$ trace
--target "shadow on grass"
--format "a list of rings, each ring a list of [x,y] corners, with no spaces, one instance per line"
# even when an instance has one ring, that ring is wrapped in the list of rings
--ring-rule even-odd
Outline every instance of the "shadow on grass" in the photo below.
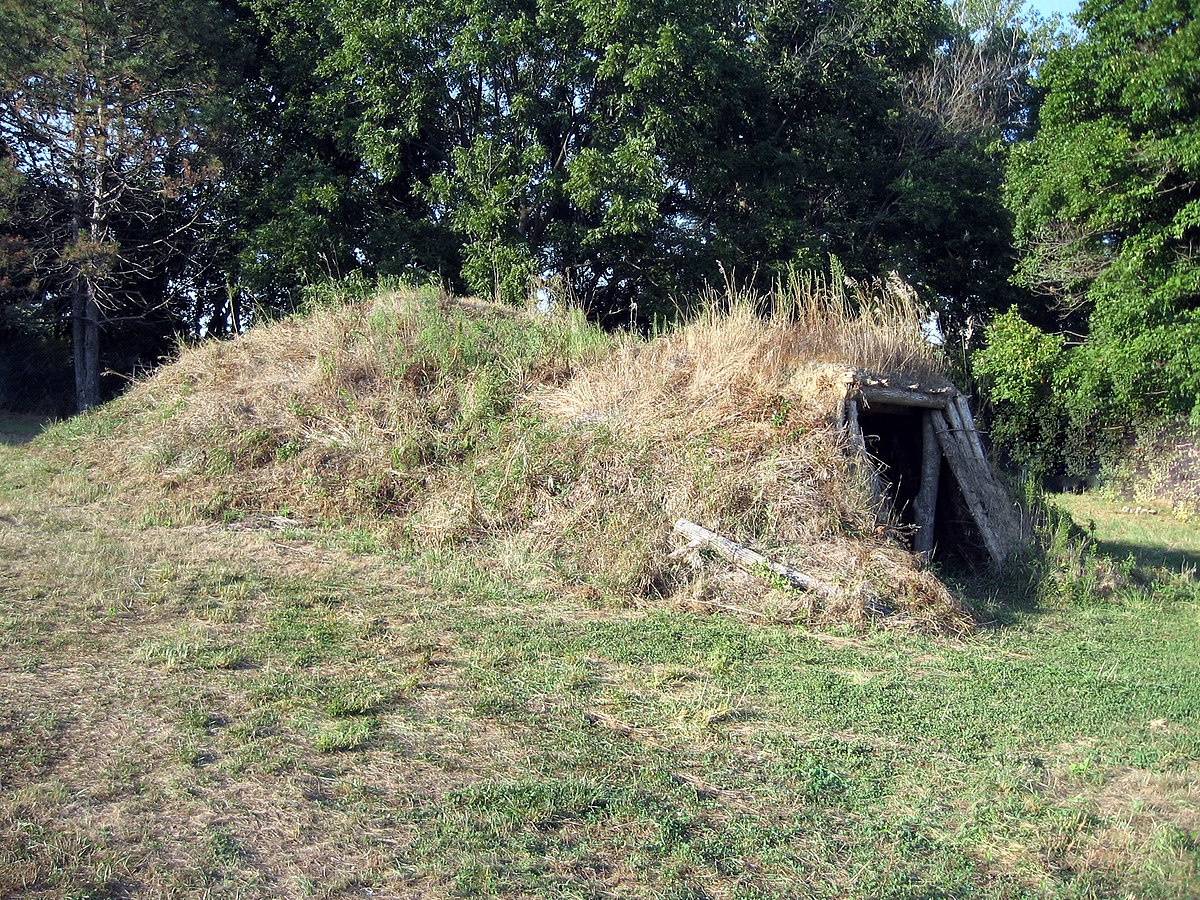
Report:
[[[1132,555],[1140,568],[1163,567],[1175,572],[1187,569],[1200,568],[1200,554],[1183,549],[1125,541],[1098,539],[1096,545],[1098,551],[1118,561],[1122,561]]]
[[[1038,584],[1044,576],[1043,561],[1025,557],[1011,562],[998,572],[988,569],[967,567],[959,559],[947,558],[935,564],[935,572],[947,585],[974,612],[981,627],[1006,627],[1048,611],[1042,605]]]
[[[1087,537],[1083,528],[1073,527],[1054,548],[1035,541],[1023,557],[1010,562],[999,572],[972,570],[947,560],[936,566],[937,573],[976,614],[982,627],[1010,627],[1061,609],[1052,598],[1056,595],[1072,595],[1072,583],[1056,582],[1070,559],[1078,559],[1084,570],[1094,570],[1098,563],[1124,569],[1120,564],[1132,557],[1138,574],[1135,582],[1143,584],[1157,583],[1163,570],[1174,574],[1168,580],[1200,570],[1200,553],[1188,546],[1180,547],[1166,541],[1160,543],[1123,539]],[[1090,590],[1085,580],[1079,587],[1084,591]]]
[[[11,446],[24,444],[32,440],[40,434],[43,429],[52,423],[52,419],[44,416],[28,415],[0,412],[0,443]]]
[[[1118,507],[1117,502],[1093,495],[1069,496],[1063,495],[1052,499],[1057,508],[1065,512],[1090,535],[1097,553],[1120,563],[1132,557],[1139,569],[1163,568],[1176,573],[1200,567],[1200,530],[1195,524],[1177,520],[1166,511],[1161,515],[1149,517],[1131,513],[1127,507]]]

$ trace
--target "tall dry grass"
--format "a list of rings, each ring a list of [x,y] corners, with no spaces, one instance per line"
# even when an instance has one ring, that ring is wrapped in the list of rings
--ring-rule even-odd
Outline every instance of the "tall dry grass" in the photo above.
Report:
[[[883,278],[857,280],[846,277],[836,264],[832,273],[794,270],[777,280],[770,292],[763,293],[738,285],[735,277],[727,275],[723,291],[709,290],[689,323],[716,324],[728,318],[768,325],[778,343],[774,356],[786,367],[823,362],[880,374],[897,373],[935,386],[946,383],[947,360],[940,346],[929,338],[929,311],[921,304],[916,292],[894,272]]]
[[[621,602],[671,602],[757,610],[754,615],[808,620],[915,621],[929,627],[965,628],[968,618],[943,587],[877,529],[871,503],[833,425],[849,372],[859,368],[939,378],[938,354],[920,334],[920,315],[909,297],[886,283],[851,297],[813,283],[782,288],[768,299],[731,291],[710,300],[689,322],[651,339],[604,334],[570,310],[548,316],[407,290],[382,294],[369,302],[331,305],[309,316],[257,329],[233,342],[202,344],[133,389],[113,407],[62,430],[55,439],[72,445],[152,521],[198,519],[244,523],[279,516],[307,524],[366,527],[384,544],[416,552],[427,547],[462,548],[477,559],[540,569],[558,586]],[[695,567],[669,560],[673,522],[682,516],[839,584],[839,600],[827,605],[758,579],[739,579],[709,560]]]
[[[863,621],[873,610],[901,608],[928,623],[957,621],[954,603],[935,580],[915,568],[910,557],[879,533],[870,497],[835,425],[848,382],[861,369],[882,372],[900,371],[933,385],[945,383],[941,351],[924,337],[916,298],[894,280],[840,294],[811,279],[792,283],[766,297],[733,288],[708,297],[689,322],[649,341],[626,343],[564,383],[535,392],[528,400],[542,415],[566,428],[604,435],[621,449],[604,454],[576,482],[563,503],[543,520],[539,539],[552,542],[565,559],[574,540],[593,548],[612,547],[613,561],[594,549],[589,559],[591,571],[612,572],[632,592],[679,588],[703,604],[717,594],[762,593],[664,567],[665,529],[678,517],[691,519],[738,541],[771,551],[844,588],[841,603],[825,609],[814,608],[811,597],[775,595],[776,614]]]

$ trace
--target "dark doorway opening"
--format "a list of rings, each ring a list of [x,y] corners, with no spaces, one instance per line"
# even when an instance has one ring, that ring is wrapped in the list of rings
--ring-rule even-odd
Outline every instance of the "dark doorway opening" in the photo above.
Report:
[[[920,407],[877,403],[859,410],[858,419],[867,451],[876,464],[883,493],[884,514],[910,535],[916,534],[916,500],[921,485],[924,438],[923,421],[929,410]],[[962,491],[948,462],[939,452],[939,475],[934,521],[934,556],[944,561],[953,559],[974,571],[987,564],[987,551]]]
[[[924,410],[910,407],[874,405],[859,412],[859,421],[868,453],[879,465],[879,472],[884,492],[884,500],[890,508],[894,523],[902,525],[915,525],[914,504],[921,482],[922,432],[922,415]]]

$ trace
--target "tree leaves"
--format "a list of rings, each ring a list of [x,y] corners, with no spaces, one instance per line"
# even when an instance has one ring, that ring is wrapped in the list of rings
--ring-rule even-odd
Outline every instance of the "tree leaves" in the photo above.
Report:
[[[1103,373],[1103,378],[1079,379],[1080,404],[1106,410],[1108,428],[1130,428],[1142,418],[1172,413],[1200,413],[1200,202],[1200,27],[1195,4],[1184,0],[1086,0],[1076,20],[1085,31],[1074,41],[1049,54],[1036,83],[1045,96],[1033,140],[1013,152],[1006,189],[1025,254],[1018,271],[1023,282],[1061,301],[1048,325],[1085,332],[1086,344],[1071,351],[1071,368]]]

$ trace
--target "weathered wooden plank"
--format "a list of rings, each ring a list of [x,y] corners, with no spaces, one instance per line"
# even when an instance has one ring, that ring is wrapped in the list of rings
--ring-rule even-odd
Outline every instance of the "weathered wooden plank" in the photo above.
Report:
[[[849,380],[844,386],[840,401],[837,406],[836,425],[839,432],[847,427],[847,408],[850,402],[854,383]]]
[[[914,502],[914,513],[917,530],[913,543],[913,551],[927,558],[931,555],[934,545],[936,510],[942,454],[932,421],[934,410],[922,415],[922,463],[919,489]]]
[[[868,483],[876,513],[880,515],[884,497],[884,485],[877,465],[867,448],[864,435],[859,421],[858,402],[852,399],[846,402],[847,418],[847,428],[851,443],[857,451],[863,471]]]
[[[846,418],[848,433],[852,444],[861,454],[866,454],[865,440],[859,420],[858,411],[858,405],[856,400],[850,399],[846,401]]]
[[[778,575],[793,586],[828,596],[838,593],[835,586],[786,565],[772,561],[752,550],[686,519],[678,519],[673,529],[693,541],[701,541],[717,553],[753,574],[760,574],[764,569]]]
[[[980,460],[967,437],[960,431],[952,430],[944,412],[934,411],[930,419],[943,453],[967,502],[969,510],[980,532],[993,564],[998,567],[1002,565],[1019,542],[1021,536],[1020,521],[1006,492],[996,479],[986,461]]]
[[[934,412],[930,419],[943,453],[953,472],[966,501],[970,512],[980,532],[989,555],[994,565],[1000,566],[1007,557],[1008,551],[999,536],[994,532],[981,497],[974,471],[977,467],[973,451],[969,450],[951,427],[943,412]]]
[[[964,425],[960,416],[956,405],[952,402],[947,404],[944,413],[946,419],[950,427],[956,435],[962,435],[964,431]]]
[[[961,406],[956,402],[950,402],[945,409],[945,415],[954,433],[962,439],[965,445],[970,451],[971,455],[983,463],[987,463],[986,457],[981,446],[977,441],[976,436],[967,426],[961,414]]]
[[[954,399],[954,405],[959,413],[963,428],[970,440],[980,459],[986,462],[987,456],[982,444],[975,422],[971,413],[969,403],[965,395],[959,394]]]
[[[868,408],[875,403],[942,410],[946,408],[951,389],[930,390],[901,388],[882,384],[860,383],[858,393]]]

